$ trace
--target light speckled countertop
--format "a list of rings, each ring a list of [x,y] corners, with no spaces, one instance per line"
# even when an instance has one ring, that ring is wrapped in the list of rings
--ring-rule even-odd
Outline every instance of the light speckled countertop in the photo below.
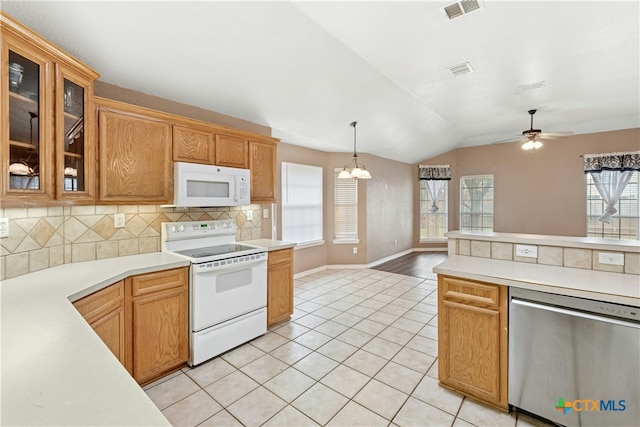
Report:
[[[170,426],[168,421],[76,310],[71,302],[131,275],[190,265],[187,259],[171,254],[159,252],[147,254],[78,263],[67,264],[2,281],[0,285],[1,307],[1,346],[2,350],[1,379],[2,392],[0,409],[2,425],[47,425]]]
[[[257,246],[265,247],[269,251],[284,249],[295,247],[297,245],[294,243],[270,239],[257,239],[253,240],[243,241],[240,243],[245,243]]]
[[[636,275],[527,263],[457,255],[450,256],[447,260],[432,269],[436,273],[503,285],[604,301],[635,306],[640,306],[640,276]]]

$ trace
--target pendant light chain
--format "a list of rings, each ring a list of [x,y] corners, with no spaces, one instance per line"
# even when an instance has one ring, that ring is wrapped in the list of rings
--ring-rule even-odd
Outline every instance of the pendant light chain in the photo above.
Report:
[[[357,145],[357,121],[350,122],[350,126],[354,128],[354,144],[353,155],[351,163],[343,167],[343,169],[338,176],[339,179],[350,178],[357,180],[358,179],[370,179],[371,175],[366,169],[364,165],[360,166],[358,162]]]

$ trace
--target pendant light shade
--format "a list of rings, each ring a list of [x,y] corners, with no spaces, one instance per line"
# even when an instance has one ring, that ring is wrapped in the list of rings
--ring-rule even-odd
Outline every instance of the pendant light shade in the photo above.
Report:
[[[360,165],[358,162],[358,158],[356,146],[356,128],[357,122],[355,121],[349,125],[354,128],[354,148],[352,160],[349,164],[344,166],[342,171],[338,174],[338,179],[368,179],[372,178],[371,174],[366,169],[365,165]]]

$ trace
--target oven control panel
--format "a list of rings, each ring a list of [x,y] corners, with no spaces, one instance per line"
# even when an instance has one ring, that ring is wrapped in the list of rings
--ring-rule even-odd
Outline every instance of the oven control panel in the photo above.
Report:
[[[179,240],[209,236],[234,235],[237,231],[235,220],[231,219],[225,220],[216,220],[196,221],[182,222],[164,223],[164,231],[166,234],[166,241]]]

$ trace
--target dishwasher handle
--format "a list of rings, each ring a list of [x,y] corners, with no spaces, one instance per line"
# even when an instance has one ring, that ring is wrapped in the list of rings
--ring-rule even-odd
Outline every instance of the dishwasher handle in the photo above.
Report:
[[[609,317],[564,308],[542,304],[520,299],[512,298],[511,303],[515,305],[518,305],[566,315],[576,317],[608,323],[623,326],[640,329],[640,323]]]

